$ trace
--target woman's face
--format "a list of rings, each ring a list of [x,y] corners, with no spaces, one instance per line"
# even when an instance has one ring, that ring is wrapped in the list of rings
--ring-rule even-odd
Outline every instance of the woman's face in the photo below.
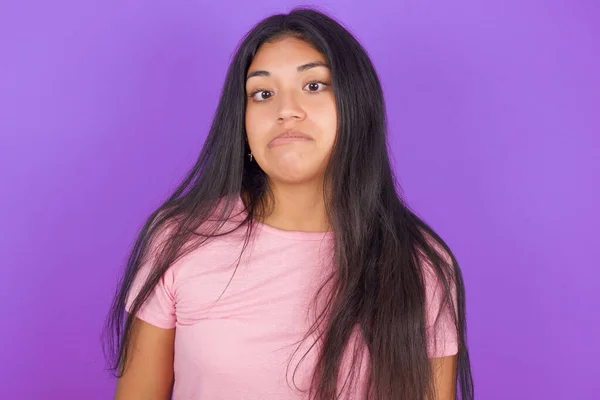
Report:
[[[324,56],[305,42],[295,38],[288,37],[273,43],[266,43],[260,47],[249,68],[246,83],[247,105],[245,115],[245,125],[250,149],[256,162],[272,181],[288,183],[301,183],[322,179],[335,139],[337,126],[335,100],[331,86],[331,75]],[[286,133],[292,136],[306,135],[306,138],[275,139],[280,135]]]

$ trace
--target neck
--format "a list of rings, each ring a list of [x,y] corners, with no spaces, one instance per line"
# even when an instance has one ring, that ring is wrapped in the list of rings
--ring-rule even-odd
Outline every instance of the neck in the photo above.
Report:
[[[275,204],[269,204],[269,209],[273,211],[260,221],[265,224],[282,230],[312,232],[323,232],[331,230],[326,216],[322,185],[298,185],[274,184],[270,184],[274,194]]]

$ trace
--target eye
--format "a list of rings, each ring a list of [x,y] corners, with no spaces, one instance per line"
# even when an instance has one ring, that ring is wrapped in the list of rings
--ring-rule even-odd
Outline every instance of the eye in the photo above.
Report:
[[[249,97],[255,102],[262,102],[267,100],[272,96],[272,92],[268,90],[264,89],[258,89],[250,93],[248,97]]]
[[[319,81],[309,81],[305,86],[305,88],[308,88],[310,93],[317,93],[323,90],[327,85],[326,83]],[[321,87],[321,90],[319,90],[319,87]]]
[[[252,99],[252,101],[258,103],[267,101],[271,97],[273,96],[273,92],[263,88],[258,88],[249,94],[248,97]],[[327,83],[320,81],[314,81],[306,82],[304,89],[308,88],[308,92],[311,94],[317,94],[323,91],[328,85]]]

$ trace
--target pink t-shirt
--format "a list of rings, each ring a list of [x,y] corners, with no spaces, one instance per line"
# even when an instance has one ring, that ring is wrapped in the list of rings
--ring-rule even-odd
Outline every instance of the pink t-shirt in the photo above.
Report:
[[[330,269],[333,244],[333,233],[285,231],[259,223],[256,240],[250,241],[233,276],[243,243],[244,227],[232,234],[214,239],[182,258],[169,269],[137,315],[141,319],[155,326],[166,329],[176,328],[174,369],[175,377],[173,399],[226,400],[282,400],[305,399],[316,360],[317,346],[299,363],[314,341],[315,336],[296,347],[315,320],[315,310],[311,302]],[[428,350],[430,357],[440,357],[457,353],[456,332],[447,318],[443,318],[436,333],[430,329],[430,345]],[[431,326],[439,305],[435,282],[431,279],[427,282],[428,322]],[[356,328],[342,363],[339,382],[341,388],[349,371],[353,345],[361,336]],[[127,310],[146,277],[151,263],[145,263],[137,277],[128,298]],[[358,387],[364,387],[368,356],[364,356],[360,369]],[[361,398],[360,389],[350,393],[345,390],[347,400]],[[243,205],[238,197],[237,211]],[[437,346],[434,346],[433,335],[437,336]]]

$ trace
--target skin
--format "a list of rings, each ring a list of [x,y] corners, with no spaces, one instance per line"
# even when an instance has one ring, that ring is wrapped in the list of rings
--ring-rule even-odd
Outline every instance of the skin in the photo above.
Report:
[[[329,230],[329,225],[326,219],[323,197],[323,179],[325,167],[330,156],[335,138],[337,121],[335,102],[331,85],[331,74],[328,67],[320,65],[298,71],[299,66],[314,63],[326,63],[324,56],[304,42],[294,38],[286,38],[273,43],[266,43],[258,51],[249,69],[246,85],[247,104],[245,117],[248,144],[255,160],[268,176],[275,195],[274,211],[264,218],[262,222],[282,230],[317,232]],[[134,322],[127,369],[117,383],[115,400],[170,400],[174,379],[173,365],[175,329],[161,329],[136,318]],[[456,356],[432,359],[437,400],[452,400],[455,392]],[[274,147],[269,146],[269,142],[283,131],[289,129],[301,130],[311,136],[311,140],[294,142]],[[310,84],[311,80],[323,83]]]
[[[331,71],[326,65],[326,57],[301,40],[289,37],[273,43],[265,43],[258,51],[249,69],[246,90],[248,98],[245,116],[248,143],[255,161],[268,176],[275,198],[274,211],[262,221],[267,224],[283,230],[306,231],[325,231],[329,229],[325,214],[323,194],[323,179],[325,168],[330,156],[336,135],[337,119],[335,100],[331,85]],[[269,147],[269,142],[282,132],[289,129],[299,130],[311,136],[312,140],[294,142],[274,147]],[[298,71],[298,67],[312,63],[316,66]]]
[[[174,349],[175,329],[161,329],[136,318],[132,327],[132,334],[129,346],[129,353],[128,362],[124,374],[118,380],[114,400],[171,400],[171,393],[174,381]]]
[[[436,392],[436,400],[455,400],[456,387],[457,355],[449,356],[431,359],[431,361],[434,374],[434,385]]]

